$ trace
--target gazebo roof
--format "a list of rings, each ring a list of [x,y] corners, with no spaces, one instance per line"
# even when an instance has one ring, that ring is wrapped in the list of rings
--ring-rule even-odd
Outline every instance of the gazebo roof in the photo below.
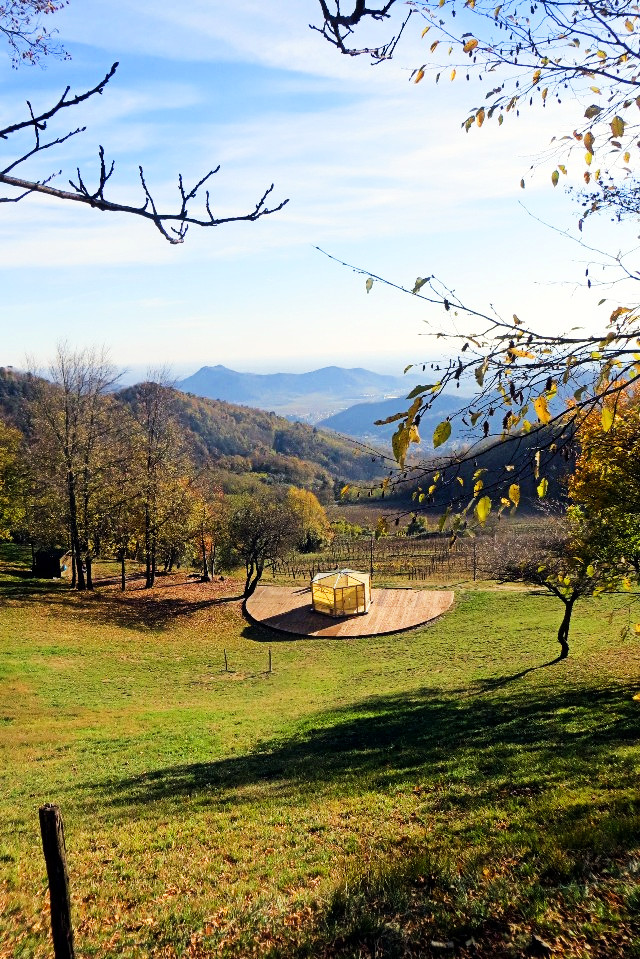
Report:
[[[368,583],[369,579],[369,573],[355,571],[348,569],[344,569],[317,573],[311,583],[322,583],[323,586],[335,588],[341,588]]]

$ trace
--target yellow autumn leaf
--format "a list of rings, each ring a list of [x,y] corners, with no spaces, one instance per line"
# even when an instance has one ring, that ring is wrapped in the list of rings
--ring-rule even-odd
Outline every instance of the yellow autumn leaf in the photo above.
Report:
[[[422,32],[421,37],[422,38],[424,38],[429,31],[430,29],[430,25],[427,25]]]
[[[533,86],[537,84],[540,78],[541,74],[541,69],[536,69],[538,70],[535,70],[532,79]]]
[[[542,478],[540,482],[537,487],[537,491],[539,498],[543,498],[546,496],[548,488],[548,482],[546,478]]]
[[[551,419],[551,414],[550,414],[545,396],[541,395],[534,400],[533,403],[534,408],[540,422],[544,425],[548,424]]]
[[[508,352],[514,356],[519,357],[530,359],[535,359],[535,355],[533,353],[515,348],[510,348]]]
[[[437,47],[439,43],[439,41],[435,41],[431,44],[430,48],[430,52],[433,53]]]
[[[478,45],[478,40],[474,38],[470,38],[472,39],[467,40],[463,47],[463,52],[468,53],[472,52]]]
[[[450,80],[452,81],[455,79],[456,75],[456,70],[455,68],[451,71]]]
[[[584,145],[587,152],[594,153],[594,145],[595,139],[593,134],[590,130],[584,136]]]
[[[519,484],[515,483],[510,485],[508,493],[510,499],[517,508],[520,500],[520,489]]]
[[[592,153],[588,152],[585,155],[585,161],[588,166],[591,165],[592,159],[593,161],[593,157]]]
[[[634,26],[630,19],[626,19],[624,24],[626,28],[629,32],[633,32],[634,30]]]
[[[479,128],[483,125],[485,117],[485,111],[483,107],[477,111],[476,116],[476,122]]]
[[[416,84],[420,82],[424,77],[425,73],[423,69],[421,69],[423,68],[419,69],[417,73],[414,81]]]
[[[603,407],[601,414],[601,420],[602,428],[604,432],[608,432],[611,428],[613,424],[614,420],[614,412],[608,407]]]
[[[484,525],[491,511],[491,500],[489,496],[485,496],[480,499],[475,508],[475,514],[479,522]]]
[[[557,169],[552,172],[551,176],[551,180],[554,187],[557,186],[559,179],[559,172]]]

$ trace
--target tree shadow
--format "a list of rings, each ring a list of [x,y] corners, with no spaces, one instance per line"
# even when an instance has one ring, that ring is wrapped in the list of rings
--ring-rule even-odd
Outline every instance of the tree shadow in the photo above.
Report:
[[[139,807],[158,800],[173,799],[194,792],[209,792],[214,803],[243,802],[237,792],[261,782],[269,782],[272,793],[287,796],[293,791],[329,794],[342,791],[344,782],[357,778],[376,788],[392,788],[409,777],[426,775],[432,779],[451,774],[453,756],[466,788],[458,794],[451,792],[447,801],[461,808],[498,800],[500,787],[515,781],[546,790],[552,789],[568,775],[589,781],[598,762],[607,761],[615,748],[637,740],[637,705],[617,687],[593,687],[533,694],[526,690],[512,693],[508,699],[470,698],[463,689],[444,695],[441,690],[425,688],[413,693],[371,697],[343,709],[316,714],[313,726],[283,741],[265,741],[249,754],[200,763],[177,765],[87,787],[92,794],[103,789],[109,803],[129,808],[133,816]]]
[[[446,693],[428,686],[410,693],[368,697],[343,708],[316,713],[308,727],[286,739],[266,741],[245,755],[166,767],[115,780],[111,778],[73,789],[80,800],[95,810],[96,794],[123,819],[157,816],[156,803],[174,803],[178,814],[185,796],[197,794],[200,801],[242,817],[244,805],[263,801],[297,807],[373,791],[411,790],[425,822],[441,824],[445,847],[434,845],[433,835],[405,836],[378,852],[370,864],[356,860],[353,873],[337,874],[334,894],[307,923],[302,941],[280,940],[275,954],[283,959],[306,959],[310,956],[354,957],[375,956],[391,959],[453,955],[483,959],[514,959],[513,927],[524,929],[523,949],[532,930],[527,911],[532,886],[561,892],[571,881],[587,882],[640,841],[640,802],[633,790],[639,772],[623,748],[637,742],[638,706],[621,686],[595,686],[557,690],[512,688],[508,697],[469,697],[465,688]],[[483,876],[484,855],[493,856],[491,831],[498,815],[510,821],[524,816],[527,830],[519,884],[506,907]],[[445,850],[448,824],[453,824],[458,846],[472,850],[467,873]],[[605,807],[595,810],[589,796],[599,775],[604,777],[610,796]],[[615,927],[607,939],[613,954],[623,955],[624,927],[617,942]],[[431,940],[453,940],[456,953],[430,949]],[[487,836],[486,851],[475,855],[480,827]],[[574,795],[563,807],[557,801],[569,782]]]
[[[470,697],[492,692],[499,690],[524,677],[532,673],[558,664],[564,661],[562,656],[560,655],[553,659],[541,664],[534,665],[509,675],[501,677],[474,680],[472,684],[473,688],[467,695]]]
[[[15,567],[4,565],[2,569],[2,576],[0,576],[0,603],[4,600],[21,600],[36,596],[38,597],[49,594],[53,596],[60,595],[66,591],[67,583],[61,579],[42,579],[35,577],[31,570],[26,568],[22,565]]]
[[[122,591],[113,589],[111,578],[96,580],[94,590],[79,593],[71,589],[67,581],[40,580],[33,577],[30,571],[21,568],[6,569],[12,579],[0,579],[0,606],[5,602],[28,602],[34,599],[45,599],[51,609],[79,610],[86,621],[101,625],[107,624],[138,631],[156,631],[168,628],[178,620],[187,618],[205,609],[241,602],[243,597],[235,595],[204,594],[202,599],[158,596],[159,589],[163,593],[174,588],[190,588],[209,585],[194,582],[160,583],[157,589],[145,590],[139,587],[140,576],[135,575],[136,589]],[[236,587],[232,582],[227,585]]]
[[[188,618],[203,610],[240,602],[241,596],[212,596],[197,600],[190,600],[178,598],[158,598],[151,589],[147,596],[129,595],[125,592],[110,593],[95,592],[88,601],[87,608],[89,615],[94,621],[105,622],[122,627],[139,631],[157,631],[166,629],[175,624],[176,620]]]

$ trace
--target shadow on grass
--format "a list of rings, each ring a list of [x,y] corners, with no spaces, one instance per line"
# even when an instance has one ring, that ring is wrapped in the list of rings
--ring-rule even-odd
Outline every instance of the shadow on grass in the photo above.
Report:
[[[127,580],[128,584],[137,583],[136,589],[122,591],[109,589],[114,581],[109,578],[95,580],[95,590],[80,593],[71,589],[68,581],[38,579],[22,567],[4,567],[3,571],[4,577],[0,579],[0,608],[3,602],[27,602],[46,598],[48,607],[81,612],[84,619],[101,625],[105,624],[142,631],[165,629],[175,624],[176,620],[188,617],[202,610],[241,601],[243,596],[209,594],[198,600],[160,596],[157,590],[142,590],[138,582],[145,577],[136,574]],[[157,587],[163,591],[200,585],[197,581],[167,583],[160,580]]]
[[[270,781],[272,790],[289,793],[293,788],[314,793],[349,792],[356,788],[386,788],[425,776],[438,788],[439,778],[464,784],[462,791],[451,790],[447,802],[461,806],[485,802],[515,781],[528,797],[532,790],[550,789],[566,780],[592,782],[596,768],[609,763],[616,748],[638,740],[638,705],[620,687],[559,690],[513,692],[509,697],[489,698],[469,696],[468,688],[445,696],[440,690],[426,688],[411,694],[371,697],[342,710],[316,714],[313,726],[284,741],[265,742],[248,755],[160,769],[103,785],[108,802],[129,807],[197,792],[212,791],[217,801],[238,801],[233,792],[260,782]],[[615,769],[622,777],[633,772],[616,759]]]
[[[30,569],[26,569],[23,565],[14,567],[7,565],[3,565],[0,575],[0,605],[2,601],[17,600],[24,600],[34,597],[40,598],[44,595],[50,595],[54,598],[64,593],[68,587],[64,580],[40,579],[35,577]]]
[[[483,679],[474,681],[472,689],[468,692],[468,696],[480,695],[486,693],[497,691],[536,671],[560,664],[563,660],[561,656],[557,657],[544,663],[528,667],[507,676]]]
[[[602,896],[606,897],[612,867],[640,842],[640,805],[637,770],[622,750],[637,741],[639,706],[624,687],[593,686],[589,688],[511,688],[509,695],[469,696],[469,688],[444,695],[440,689],[423,688],[410,694],[370,697],[343,709],[314,715],[312,724],[287,740],[266,742],[247,755],[171,767],[84,787],[93,808],[97,794],[124,818],[158,815],[154,802],[174,803],[182,811],[187,794],[242,815],[242,804],[280,801],[299,807],[303,818],[305,802],[364,794],[371,789],[414,793],[416,814],[432,830],[421,839],[401,835],[368,862],[356,861],[351,874],[336,875],[337,889],[308,922],[299,937],[281,941],[272,955],[289,959],[308,957],[423,957],[454,954],[430,946],[432,940],[454,941],[457,955],[497,959],[523,955],[543,903],[565,895],[568,883],[577,882],[591,898],[598,897],[598,876],[603,877]],[[604,938],[611,953],[597,951],[603,940],[587,923],[584,935],[593,937],[593,956],[622,955],[630,930],[613,917]],[[572,930],[584,914],[565,908],[562,921]],[[514,865],[501,877],[501,857],[511,855]],[[602,805],[594,804],[593,790],[601,788]],[[507,832],[497,834],[495,823],[507,823]],[[485,875],[496,871],[496,885]]]
[[[240,601],[241,597],[235,596],[212,596],[197,600],[188,600],[177,598],[158,598],[151,589],[146,596],[141,596],[139,590],[134,597],[124,592],[102,594],[96,592],[90,602],[89,611],[95,620],[130,629],[143,630],[162,630],[174,625],[178,619],[186,618],[203,610]]]

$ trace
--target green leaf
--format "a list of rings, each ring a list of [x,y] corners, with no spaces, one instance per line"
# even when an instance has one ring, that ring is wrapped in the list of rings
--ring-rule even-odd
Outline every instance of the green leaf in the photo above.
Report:
[[[552,172],[551,177],[552,183],[554,187],[557,186],[558,180],[559,182],[559,172],[557,169]]]
[[[491,511],[491,500],[489,496],[485,496],[480,499],[475,508],[475,514],[479,522],[484,525]]]
[[[408,394],[407,399],[412,399],[427,392],[431,391],[441,384],[429,384],[427,385],[421,385],[417,386]]]
[[[441,533],[445,526],[447,521],[450,514],[450,506],[447,506],[445,513],[441,517],[438,523],[438,529]]]
[[[403,468],[410,440],[410,432],[406,425],[402,423],[398,428],[392,437],[392,448],[393,454],[401,469]]]
[[[443,420],[436,428],[433,435],[433,443],[434,449],[445,443],[449,438],[451,434],[451,423],[447,420]]]

